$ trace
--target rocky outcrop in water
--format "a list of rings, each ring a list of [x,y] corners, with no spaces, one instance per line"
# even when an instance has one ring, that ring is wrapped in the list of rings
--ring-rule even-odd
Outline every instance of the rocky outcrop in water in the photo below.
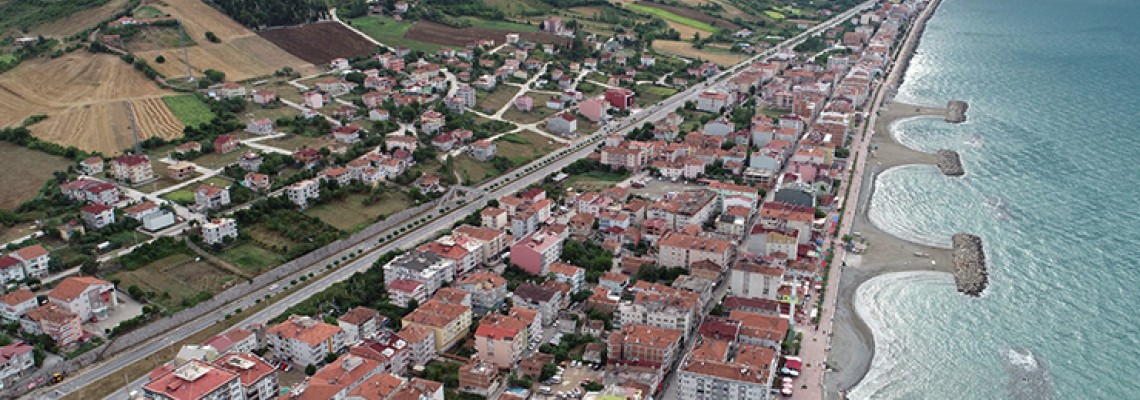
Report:
[[[945,120],[946,122],[955,123],[960,123],[965,121],[968,108],[968,104],[964,101],[958,100],[952,100],[948,102]]]
[[[988,275],[985,265],[985,258],[980,237],[965,233],[959,233],[952,236],[953,248],[954,276],[958,291],[969,296],[977,297],[984,291],[988,283]]]
[[[949,176],[960,176],[964,175],[964,170],[959,155],[955,151],[944,149],[937,152],[938,159],[937,162],[937,166],[944,175]]]

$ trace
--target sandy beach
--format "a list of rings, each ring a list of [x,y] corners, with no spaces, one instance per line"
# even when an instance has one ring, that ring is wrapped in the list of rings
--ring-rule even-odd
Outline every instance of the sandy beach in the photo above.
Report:
[[[871,142],[872,148],[878,148],[868,160],[868,168],[865,169],[852,232],[858,232],[865,238],[868,248],[862,255],[849,254],[839,283],[832,345],[827,364],[834,370],[827,375],[825,382],[827,399],[838,398],[838,392],[847,390],[859,383],[870,367],[874,352],[873,335],[868,326],[855,311],[854,302],[857,288],[871,278],[888,273],[931,270],[949,273],[953,270],[951,249],[933,247],[904,240],[882,231],[868,219],[867,212],[873,199],[874,184],[880,173],[895,166],[918,164],[935,165],[936,154],[917,151],[898,143],[888,128],[897,121],[918,116],[943,116],[945,109],[892,102],[887,109],[881,110]],[[915,256],[920,251],[924,256]]]

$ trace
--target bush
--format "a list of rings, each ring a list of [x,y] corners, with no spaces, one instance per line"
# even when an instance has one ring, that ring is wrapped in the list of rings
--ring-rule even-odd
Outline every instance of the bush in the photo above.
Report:
[[[206,32],[205,33],[205,38],[209,41],[213,43],[221,43],[220,38],[218,38],[212,31],[208,31]]]
[[[154,60],[156,63],[161,64],[165,63],[166,60],[164,56],[162,55],[158,55]]]

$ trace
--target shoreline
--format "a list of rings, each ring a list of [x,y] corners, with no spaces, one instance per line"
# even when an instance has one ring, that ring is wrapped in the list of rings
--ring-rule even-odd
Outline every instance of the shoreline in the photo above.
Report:
[[[889,91],[882,101],[871,134],[860,187],[851,227],[851,232],[860,232],[868,245],[867,251],[860,255],[848,254],[843,260],[841,276],[838,283],[830,343],[826,364],[829,371],[824,378],[824,399],[841,399],[868,375],[875,353],[875,341],[874,332],[858,311],[855,303],[858,289],[870,279],[892,273],[923,271],[946,272],[952,280],[954,271],[953,252],[950,247],[935,247],[892,235],[884,231],[870,221],[867,215],[873,198],[875,184],[881,172],[903,165],[921,165],[938,166],[939,154],[922,152],[899,143],[891,129],[892,125],[901,120],[924,117],[946,117],[948,109],[941,107],[913,105],[893,101],[893,95],[905,79],[905,72],[922,36],[926,23],[940,4],[942,0],[933,0],[915,22],[895,61],[898,71],[890,71],[894,79],[884,81],[880,89]]]

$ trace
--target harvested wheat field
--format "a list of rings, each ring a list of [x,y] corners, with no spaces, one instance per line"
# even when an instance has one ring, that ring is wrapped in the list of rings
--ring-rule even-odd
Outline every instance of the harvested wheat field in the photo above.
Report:
[[[698,49],[693,47],[691,42],[681,41],[655,40],[652,45],[654,50],[693,59],[699,59],[708,61],[723,66],[727,66],[734,65],[748,58],[748,55],[731,53],[726,50],[717,49],[716,51]]]
[[[303,73],[316,71],[312,65],[282,50],[203,2],[199,0],[166,0],[164,5],[158,3],[155,7],[181,20],[188,36],[198,44],[187,48],[191,67],[194,73],[200,75],[205,69],[215,69],[226,73],[228,80],[243,80],[268,75],[286,66]],[[147,60],[159,72],[169,77],[184,77],[186,72],[182,48],[169,48],[136,53],[140,57]],[[212,43],[204,38],[207,31],[212,32],[220,39],[221,43]],[[167,63],[159,64],[152,61],[160,54],[167,58]]]
[[[67,146],[74,146],[86,150],[115,154],[134,143],[127,116],[127,100],[135,102],[142,138],[157,136],[168,138],[181,135],[182,124],[168,122],[173,116],[160,100],[161,96],[172,93],[161,88],[115,56],[77,52],[55,59],[40,59],[23,63],[19,67],[0,76],[0,126],[17,126],[28,116],[39,114],[49,115],[47,119],[30,127],[32,133],[39,138]]]

